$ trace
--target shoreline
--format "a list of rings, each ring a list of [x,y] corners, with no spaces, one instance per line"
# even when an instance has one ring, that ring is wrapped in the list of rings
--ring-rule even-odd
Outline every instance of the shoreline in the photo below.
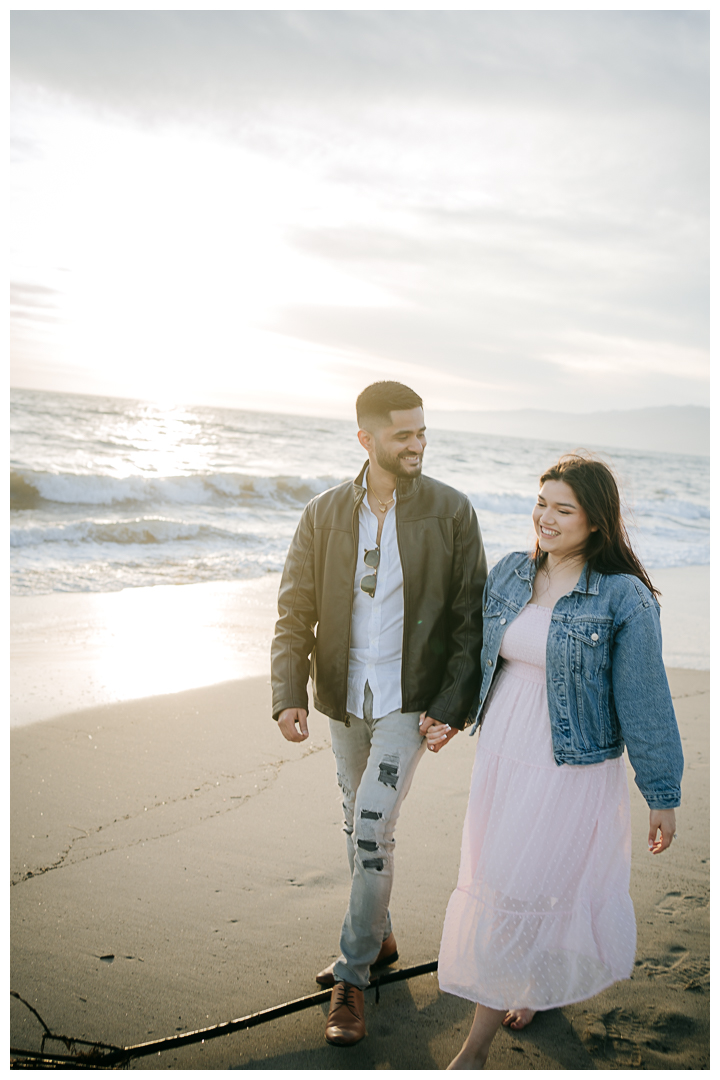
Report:
[[[88,708],[218,685],[242,678],[270,674],[269,653],[275,619],[280,573],[270,573],[258,578],[235,581],[145,587],[109,593],[55,593],[44,596],[11,596],[11,704],[10,723],[13,728]],[[700,671],[709,670],[709,566],[659,568],[650,575],[660,591],[665,666]]]

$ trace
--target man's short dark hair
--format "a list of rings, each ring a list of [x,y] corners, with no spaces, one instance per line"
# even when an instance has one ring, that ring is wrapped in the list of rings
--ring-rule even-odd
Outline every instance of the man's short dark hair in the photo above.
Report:
[[[406,410],[424,406],[420,396],[406,385],[393,381],[380,381],[372,384],[363,390],[357,398],[356,407],[358,427],[363,428],[378,426],[387,426],[391,424],[391,411]]]

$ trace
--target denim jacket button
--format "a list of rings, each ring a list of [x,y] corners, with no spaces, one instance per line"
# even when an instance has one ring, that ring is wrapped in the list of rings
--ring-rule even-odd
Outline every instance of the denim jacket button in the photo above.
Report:
[[[487,666],[492,666],[493,664],[493,663],[492,659],[488,659],[487,664]]]
[[[507,620],[505,618],[501,618],[500,623],[500,625],[505,625]]]
[[[599,636],[596,632],[591,635],[591,640],[595,643],[599,640]]]

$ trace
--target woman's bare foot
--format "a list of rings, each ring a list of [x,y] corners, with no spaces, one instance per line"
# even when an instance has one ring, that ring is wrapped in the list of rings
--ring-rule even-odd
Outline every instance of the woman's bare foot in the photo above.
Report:
[[[483,1070],[485,1066],[493,1038],[501,1023],[504,1015],[503,1010],[497,1010],[478,1004],[470,1031],[459,1053],[447,1067],[448,1070],[463,1069]]]
[[[503,1026],[510,1027],[514,1030],[521,1030],[527,1026],[532,1020],[536,1012],[527,1008],[516,1008],[508,1011],[502,1022]]]
[[[451,1062],[446,1068],[446,1070],[466,1069],[471,1070],[483,1070],[487,1057],[487,1053],[481,1054],[475,1053],[467,1047],[465,1045],[460,1052]]]

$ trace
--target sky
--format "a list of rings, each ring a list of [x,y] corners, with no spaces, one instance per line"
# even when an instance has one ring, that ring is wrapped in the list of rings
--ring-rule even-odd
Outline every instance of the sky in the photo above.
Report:
[[[351,417],[358,390],[378,378],[399,379],[444,410],[539,408],[573,412],[709,403],[708,311],[709,19],[707,11],[45,11],[11,13],[11,383],[24,387]]]

